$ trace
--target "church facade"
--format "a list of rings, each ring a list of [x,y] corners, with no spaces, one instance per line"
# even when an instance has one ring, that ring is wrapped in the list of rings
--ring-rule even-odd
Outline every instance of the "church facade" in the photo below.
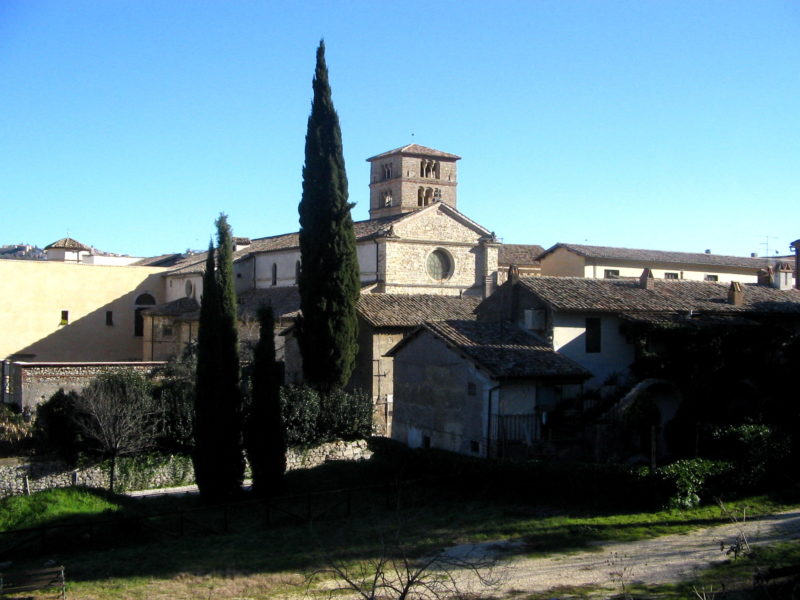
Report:
[[[376,406],[376,420],[385,430],[390,426],[393,391],[392,360],[383,354],[414,327],[431,318],[469,318],[478,301],[491,294],[497,284],[499,244],[494,233],[465,216],[457,208],[457,156],[413,143],[366,159],[371,163],[369,189],[370,219],[354,223],[363,299],[380,294],[385,300],[380,304],[359,302],[360,334],[360,356],[351,384],[370,391]],[[277,335],[289,325],[299,309],[298,278],[301,268],[299,235],[295,232],[256,239],[235,238],[234,266],[236,289],[240,306],[240,335],[245,345],[256,339],[255,314],[259,305],[272,305],[277,317],[276,345],[279,358],[284,361],[287,382],[299,383],[302,371],[296,344],[291,335]],[[164,360],[179,353],[188,341],[196,337],[205,253],[195,255],[163,274],[166,302],[145,313],[144,360]]]

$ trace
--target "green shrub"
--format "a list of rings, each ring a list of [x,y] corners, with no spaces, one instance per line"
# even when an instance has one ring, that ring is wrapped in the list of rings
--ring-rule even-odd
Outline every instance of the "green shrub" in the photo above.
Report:
[[[733,493],[748,492],[770,485],[783,471],[790,454],[790,439],[786,433],[777,431],[772,426],[755,424],[718,426],[711,431],[711,442],[708,454],[715,458],[730,461],[736,467],[729,480]]]
[[[79,456],[87,448],[76,421],[78,394],[73,391],[67,392],[61,389],[49,399],[38,406],[34,428],[34,438],[36,450],[45,453],[54,453],[72,465],[76,464]]]
[[[336,390],[324,396],[312,388],[305,386],[288,386],[281,388],[280,394],[282,415],[287,432],[287,442],[289,446],[305,447],[341,439],[350,440],[368,438],[372,433],[372,402],[368,394],[360,390],[352,391]]]
[[[171,487],[187,485],[194,483],[194,472],[191,457],[184,455],[157,454],[153,453],[119,458],[116,466],[117,474],[116,486],[118,492],[163,487]],[[159,471],[161,475],[159,481],[155,481],[155,476]]]
[[[312,388],[305,386],[287,386],[281,388],[280,395],[282,415],[287,434],[287,445],[292,446],[309,446],[315,444],[317,437],[317,425],[320,409],[320,398],[318,393]]]
[[[669,508],[691,508],[700,504],[701,500],[706,500],[725,491],[725,476],[729,474],[733,468],[729,462],[703,459],[684,459],[657,469],[655,475],[660,485],[660,495],[665,500],[664,505]]]
[[[372,400],[366,392],[359,390],[352,391],[336,390],[320,398],[320,409],[317,427],[320,442],[325,441],[332,441],[338,439],[351,440],[369,438],[372,433],[373,413]]]
[[[11,405],[0,404],[0,455],[7,455],[20,453],[29,447],[32,436],[33,425],[29,413],[27,416],[15,410]]]

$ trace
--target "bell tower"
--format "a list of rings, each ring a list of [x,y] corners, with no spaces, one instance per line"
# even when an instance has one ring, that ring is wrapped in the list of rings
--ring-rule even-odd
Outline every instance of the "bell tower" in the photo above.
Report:
[[[371,164],[370,175],[370,219],[414,211],[436,202],[442,202],[457,209],[456,187],[457,183],[457,173],[456,162],[462,157],[415,144],[411,144],[366,159]]]

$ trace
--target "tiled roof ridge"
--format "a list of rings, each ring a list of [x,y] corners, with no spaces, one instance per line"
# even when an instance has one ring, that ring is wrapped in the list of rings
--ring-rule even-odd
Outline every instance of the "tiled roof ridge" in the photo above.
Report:
[[[561,377],[585,379],[591,376],[589,372],[571,359],[560,354],[534,333],[523,329],[510,322],[455,320],[447,320],[436,322],[426,322],[421,326],[460,354],[486,370],[493,376],[501,378],[542,378]],[[494,341],[490,337],[497,334],[501,339]]]
[[[692,280],[654,280],[649,289],[642,289],[637,279],[596,279],[590,278],[543,276],[543,277],[520,277],[519,284],[534,294],[543,302],[556,310],[617,313],[622,312],[702,312],[708,314],[735,313],[785,313],[800,314],[800,290],[779,290],[770,286],[753,283],[742,283],[744,301],[740,306],[728,303],[729,282],[711,282]]]
[[[460,156],[417,144],[411,143],[379,154],[366,159],[367,162],[382,158],[396,154],[405,154],[425,156],[434,156],[442,158],[447,158],[457,160],[461,160]]]
[[[696,263],[707,265],[711,264],[719,266],[742,266],[756,268],[765,266],[770,263],[769,257],[751,257],[717,254],[702,252],[694,252],[662,250],[566,243],[557,243],[546,250],[539,258],[543,258],[561,247],[587,258],[602,258],[624,260],[658,261],[677,264]]]
[[[44,250],[53,249],[61,249],[80,250],[91,251],[92,248],[70,237],[64,237],[44,247]]]

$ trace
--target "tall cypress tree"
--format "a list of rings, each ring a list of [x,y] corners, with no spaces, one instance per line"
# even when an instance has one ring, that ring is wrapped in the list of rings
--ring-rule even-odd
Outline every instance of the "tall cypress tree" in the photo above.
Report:
[[[252,473],[254,491],[260,495],[274,494],[277,490],[286,468],[286,435],[281,412],[280,399],[280,376],[276,359],[274,336],[274,315],[271,307],[260,307],[258,314],[260,329],[259,339],[255,348],[253,361],[251,402],[244,432],[244,438]]]
[[[215,404],[217,396],[218,366],[216,360],[216,350],[218,346],[218,317],[219,313],[215,272],[215,248],[210,242],[205,267],[199,322],[197,356],[195,405],[195,444],[193,459],[196,481],[203,497],[213,498],[216,494],[217,455],[215,451],[216,432]]]
[[[202,497],[213,501],[225,499],[239,492],[244,474],[244,465],[241,444],[241,420],[242,400],[239,385],[239,368],[236,297],[234,288],[232,259],[233,247],[232,234],[225,215],[221,214],[216,222],[218,247],[216,256],[212,245],[207,259],[198,336],[198,353],[196,407],[196,439],[195,460],[196,478]]]
[[[307,127],[302,199],[299,206],[300,222],[299,238],[302,269],[299,281],[302,317],[297,324],[305,378],[311,384],[324,392],[341,387],[347,382],[354,368],[357,351],[357,327],[356,304],[360,291],[359,270],[353,226],[350,210],[353,205],[348,202],[348,189],[338,116],[333,105],[324,53],[326,48],[322,40],[317,48],[312,107]]]

